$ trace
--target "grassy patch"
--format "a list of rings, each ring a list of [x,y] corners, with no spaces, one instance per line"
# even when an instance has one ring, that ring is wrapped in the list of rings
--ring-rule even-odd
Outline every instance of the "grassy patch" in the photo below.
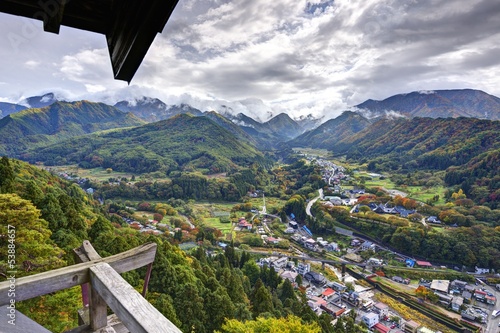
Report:
[[[270,213],[274,211],[279,211],[285,205],[286,201],[278,198],[272,197],[266,197],[265,199],[267,212]],[[263,201],[262,197],[258,197],[260,198],[251,198],[250,201],[251,202],[253,207],[257,207],[259,211],[261,210],[263,205]]]
[[[209,218],[203,218],[203,222],[205,226],[216,228],[220,230],[225,234],[231,232],[232,228],[232,223],[221,223],[219,218],[207,217]]]

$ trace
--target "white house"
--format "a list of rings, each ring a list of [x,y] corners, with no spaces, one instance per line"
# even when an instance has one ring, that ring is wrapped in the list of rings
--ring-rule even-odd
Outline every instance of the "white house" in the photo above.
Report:
[[[368,312],[370,313],[366,313],[361,319],[370,329],[372,327],[379,322],[379,317],[376,313],[372,312]]]

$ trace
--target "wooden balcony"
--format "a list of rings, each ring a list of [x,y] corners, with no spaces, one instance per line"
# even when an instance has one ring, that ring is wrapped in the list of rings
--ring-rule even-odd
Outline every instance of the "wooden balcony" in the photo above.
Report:
[[[71,330],[67,333],[97,332],[116,333],[132,332],[137,333],[176,333],[181,331],[166,318],[118,274],[148,265],[148,271],[145,281],[144,295],[146,290],[152,265],[156,252],[156,243],[149,243],[125,252],[102,259],[87,240],[82,246],[74,252],[82,263],[26,277],[16,279],[15,286],[15,301],[17,302],[80,285],[82,286],[82,296],[84,307],[79,315],[82,325]],[[15,326],[9,325],[6,320],[0,321],[0,332],[15,332],[47,333],[48,331],[17,311]],[[0,282],[0,313],[4,319],[9,318],[4,314],[11,299],[7,297],[10,287],[10,281]],[[106,315],[108,307],[115,313],[110,316]]]

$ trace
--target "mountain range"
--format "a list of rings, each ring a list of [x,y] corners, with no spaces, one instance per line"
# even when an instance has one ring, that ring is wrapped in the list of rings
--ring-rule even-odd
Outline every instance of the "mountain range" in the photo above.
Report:
[[[442,90],[413,92],[406,94],[395,95],[381,101],[372,100],[368,100],[356,106],[364,115],[368,110],[370,116],[380,116],[390,112],[396,112],[409,118],[418,117],[443,118],[471,117],[474,118],[496,120],[500,120],[500,98],[488,94],[480,90],[466,89],[460,90]]]
[[[125,113],[111,106],[101,103],[96,103],[85,101],[77,102],[57,102],[42,108],[30,108],[8,115],[0,120],[0,155],[17,156],[27,149],[59,141],[63,139],[109,129],[142,125],[146,123],[131,113]]]
[[[287,147],[308,147],[329,149],[338,154],[371,157],[409,151],[413,159],[419,156],[419,162],[430,151],[441,146],[452,135],[445,130],[465,131],[471,138],[462,137],[452,145],[461,145],[472,140],[483,142],[474,148],[478,153],[486,151],[480,147],[497,148],[484,142],[496,141],[491,135],[476,131],[475,126],[485,127],[484,122],[467,122],[462,119],[500,119],[500,99],[480,91],[470,90],[443,90],[411,93],[393,96],[382,101],[369,100],[310,130],[305,130],[304,126],[315,123],[315,119],[309,116],[295,121],[283,112],[265,122],[260,122],[244,114],[218,113],[214,111],[202,111],[185,104],[177,106],[165,104],[159,99],[145,97],[137,100],[117,102],[114,106],[86,101],[70,102],[57,101],[53,93],[25,99],[23,103],[43,107],[18,110],[27,105],[0,104],[9,114],[0,120],[0,154],[51,163],[66,163],[85,160],[89,166],[111,165],[118,170],[131,170],[141,164],[134,159],[139,155],[149,164],[138,168],[145,171],[170,170],[189,167],[208,170],[228,170],[239,163],[246,164],[252,157],[261,160],[262,154],[258,151]],[[110,140],[119,148],[107,149],[104,140]],[[423,133],[435,141],[423,140],[419,133]],[[412,137],[399,134],[393,130],[411,133]],[[489,130],[496,134],[496,121]],[[441,167],[456,165],[446,161]],[[467,153],[464,160],[477,156]],[[449,147],[438,150],[454,151]],[[443,128],[435,124],[447,124]],[[96,156],[97,161],[88,156]],[[419,132],[413,131],[415,125]],[[156,167],[152,161],[159,162]]]
[[[25,154],[24,158],[31,162],[41,161],[48,165],[53,164],[78,163],[83,167],[100,167],[111,168],[118,171],[140,173],[160,171],[164,174],[173,171],[188,171],[203,170],[207,173],[227,172],[252,163],[264,163],[264,155],[250,143],[243,139],[239,138],[206,116],[195,117],[189,114],[180,114],[168,119],[132,128],[92,134],[73,138],[47,146],[42,149],[32,149]],[[62,157],[65,161],[58,161]]]

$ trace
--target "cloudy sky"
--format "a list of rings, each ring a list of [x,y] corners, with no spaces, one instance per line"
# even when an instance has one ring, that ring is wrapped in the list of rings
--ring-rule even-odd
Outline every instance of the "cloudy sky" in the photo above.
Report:
[[[331,118],[347,108],[369,99],[383,99],[395,94],[419,90],[474,88],[500,97],[500,2],[492,0],[264,0],[180,0],[162,34],[158,35],[131,83],[114,80],[104,36],[63,27],[58,35],[43,32],[40,22],[18,17],[0,14],[0,101],[16,102],[23,98],[51,91],[68,100],[87,99],[111,103],[144,95],[159,98],[169,104],[186,102],[203,110],[219,109],[222,104],[261,119],[272,113],[286,112],[294,117],[309,114]]]

